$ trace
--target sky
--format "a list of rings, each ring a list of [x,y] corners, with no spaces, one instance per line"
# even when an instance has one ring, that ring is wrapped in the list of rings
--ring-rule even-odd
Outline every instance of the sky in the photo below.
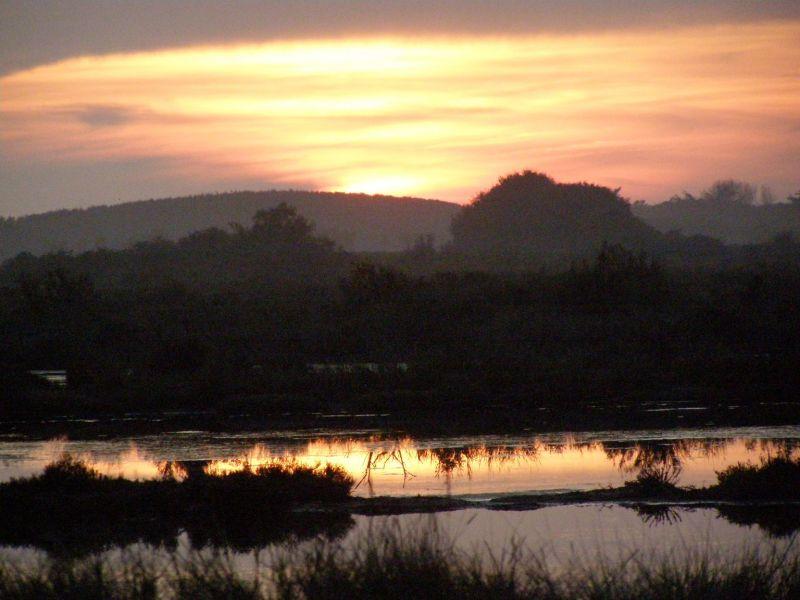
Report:
[[[325,0],[211,2],[206,0],[36,1],[4,0],[0,5],[0,215],[15,215],[147,198],[239,189],[295,188],[409,195],[465,202],[509,172],[525,169],[541,170],[563,181],[590,181],[620,189],[630,200],[662,201],[685,190],[698,192],[717,179],[738,178],[769,187],[779,199],[800,189],[800,1],[583,0],[406,2]]]

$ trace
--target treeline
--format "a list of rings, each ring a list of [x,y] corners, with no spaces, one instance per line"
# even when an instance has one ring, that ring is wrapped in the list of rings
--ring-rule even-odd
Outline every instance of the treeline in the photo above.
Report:
[[[59,410],[132,408],[211,407],[271,411],[336,408],[402,410],[498,403],[530,407],[539,403],[699,397],[734,402],[794,398],[800,379],[796,366],[800,357],[800,244],[790,234],[763,245],[732,247],[707,239],[661,234],[638,222],[615,191],[584,184],[559,184],[540,174],[526,172],[506,178],[462,213],[453,228],[453,244],[438,249],[424,236],[408,251],[368,255],[344,252],[285,204],[256,214],[251,226],[203,230],[176,241],[144,242],[126,250],[34,256],[24,254],[0,266],[0,336],[4,345],[0,365],[0,392],[4,414],[51,409],[67,395],[71,400]],[[35,369],[67,369],[68,389],[58,393],[27,374]],[[557,263],[536,244],[547,231],[565,248]],[[565,241],[579,237],[584,245],[572,252]]]
[[[488,249],[494,238],[480,238],[497,218],[493,205],[516,203],[517,217],[508,233],[510,241],[529,234],[531,225],[542,222],[552,224],[539,231],[537,244],[542,254],[564,255],[565,241],[572,252],[586,245],[585,234],[591,239],[602,233],[607,241],[657,249],[652,242],[653,233],[712,238],[728,244],[762,244],[787,231],[800,236],[800,191],[783,202],[768,189],[733,180],[719,181],[697,196],[685,193],[660,204],[650,205],[640,202],[630,205],[614,190],[590,184],[562,184],[538,173],[524,172],[503,178],[498,186],[479,195],[473,206],[481,210],[463,210],[456,204],[431,200],[374,195],[299,191],[233,192],[151,200],[59,211],[14,218],[0,218],[0,262],[23,252],[39,255],[63,251],[77,253],[99,249],[123,249],[139,242],[161,239],[173,242],[196,231],[212,228],[227,228],[230,223],[248,223],[255,213],[285,203],[297,208],[298,213],[316,224],[318,232],[351,252],[396,252],[409,248],[418,238],[429,239],[438,247],[451,242],[451,230],[471,229],[472,239]]]
[[[726,243],[739,244],[763,243],[787,231],[800,236],[800,191],[780,202],[768,188],[759,189],[745,182],[733,180],[724,180],[717,182],[698,196],[687,193],[675,196],[665,202],[653,205],[640,202],[633,205],[633,213],[647,223],[662,232],[676,231],[688,235],[703,235],[718,239]]]
[[[112,406],[147,408],[224,406],[231,398],[255,397],[258,410],[348,407],[399,410],[504,401],[521,406],[535,406],[538,402],[699,397],[735,402],[793,397],[800,381],[796,367],[800,358],[800,270],[772,267],[715,271],[673,271],[619,246],[606,246],[594,260],[557,273],[449,272],[417,277],[385,266],[356,263],[335,283],[294,282],[273,287],[245,280],[222,290],[182,284],[98,289],[88,277],[61,270],[28,276],[0,290],[0,332],[4,341],[4,415],[31,407],[20,401],[36,386],[22,375],[31,369],[67,369],[70,390]]]

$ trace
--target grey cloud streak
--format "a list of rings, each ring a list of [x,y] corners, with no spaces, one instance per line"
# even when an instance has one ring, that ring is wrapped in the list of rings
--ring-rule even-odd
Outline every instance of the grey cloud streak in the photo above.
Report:
[[[350,35],[413,35],[417,33],[463,34],[470,33],[502,34],[626,29],[630,28],[800,18],[800,2],[793,0],[518,0],[455,0],[394,2],[386,0],[239,0],[224,2],[217,0],[127,0],[121,3],[104,0],[4,0],[0,5],[0,75],[76,56],[138,51],[198,45],[313,37],[336,37]]]

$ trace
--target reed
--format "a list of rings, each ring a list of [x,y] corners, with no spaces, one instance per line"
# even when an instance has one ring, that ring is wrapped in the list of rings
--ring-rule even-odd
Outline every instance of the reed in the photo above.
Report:
[[[227,552],[161,555],[160,561],[129,555],[126,561],[99,555],[73,561],[43,560],[32,566],[20,567],[0,560],[0,597],[12,599],[52,598],[167,599],[328,599],[473,598],[567,600],[631,600],[641,598],[673,600],[710,598],[784,600],[800,597],[800,558],[792,545],[772,547],[727,560],[709,548],[682,556],[655,557],[632,553],[622,560],[574,558],[554,568],[546,557],[513,544],[502,556],[483,556],[457,549],[453,541],[435,530],[415,532],[388,527],[347,546],[321,539],[307,546],[284,545],[267,560],[256,562],[255,571],[240,572]]]

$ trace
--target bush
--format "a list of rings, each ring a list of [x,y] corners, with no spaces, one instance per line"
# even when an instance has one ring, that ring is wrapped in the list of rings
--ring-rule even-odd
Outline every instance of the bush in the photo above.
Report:
[[[720,495],[725,497],[745,500],[756,499],[797,499],[800,492],[800,461],[785,457],[771,457],[762,461],[760,465],[756,465],[739,463],[717,473],[718,483],[713,489]]]
[[[83,484],[103,479],[104,477],[95,469],[89,466],[83,461],[74,457],[65,452],[60,459],[45,466],[41,480],[49,484],[56,485]]]
[[[213,544],[248,549],[289,538],[307,538],[323,533],[330,536],[340,535],[352,525],[350,514],[338,511],[293,512],[295,508],[312,503],[334,503],[346,500],[354,483],[353,479],[339,468],[279,463],[222,475],[196,474],[177,482],[173,470],[165,470],[162,480],[135,481],[105,476],[73,457],[66,455],[47,467],[42,475],[0,484],[0,514],[14,515],[14,519],[0,519],[0,543],[39,546],[54,552],[76,553],[142,541],[171,544],[183,529],[197,545]]]

